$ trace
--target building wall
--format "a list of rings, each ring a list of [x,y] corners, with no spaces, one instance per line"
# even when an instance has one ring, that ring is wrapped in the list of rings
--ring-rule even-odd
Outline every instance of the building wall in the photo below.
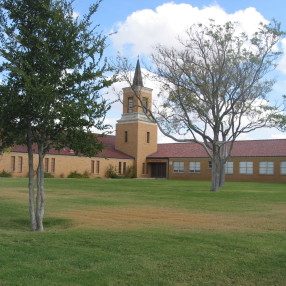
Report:
[[[226,174],[226,181],[256,182],[265,182],[286,183],[286,175],[281,175],[280,168],[282,162],[286,162],[286,157],[236,157],[229,159],[229,162],[233,162],[233,174]],[[200,180],[211,180],[211,168],[209,168],[210,158],[169,158],[168,174],[170,179]],[[259,165],[260,162],[274,162],[274,174],[260,174]],[[240,174],[240,162],[253,162],[253,174]],[[200,173],[189,173],[189,162],[200,162]],[[184,170],[182,173],[178,173],[174,172],[174,162],[184,162]]]
[[[146,160],[147,156],[157,151],[157,125],[153,123],[150,123],[142,121],[135,121],[137,122],[119,123],[116,126],[116,149],[129,155],[135,158],[135,164],[137,171],[137,177],[149,177],[146,171],[143,170],[143,164],[145,164],[145,169],[147,165]],[[125,132],[127,132],[127,142],[125,142]],[[149,134],[149,144],[147,141],[147,131]]]
[[[99,177],[105,177],[106,172],[110,165],[113,166],[117,173],[119,172],[119,163],[121,163],[121,175],[123,175],[124,165],[126,166],[126,170],[129,167],[134,165],[134,159],[117,159],[109,158],[109,159],[94,157],[90,158],[86,157],[74,156],[52,155],[46,155],[44,160],[45,166],[45,171],[52,174],[56,177],[66,177],[72,172],[76,171],[79,173],[88,173],[90,177],[94,178]],[[0,156],[0,172],[4,171],[12,173],[12,177],[23,177],[27,176],[28,172],[28,157],[27,153],[20,153],[12,152],[10,153],[5,153]],[[36,168],[38,160],[37,159],[37,155],[34,155],[34,168]],[[52,170],[53,161],[54,159],[54,170]]]

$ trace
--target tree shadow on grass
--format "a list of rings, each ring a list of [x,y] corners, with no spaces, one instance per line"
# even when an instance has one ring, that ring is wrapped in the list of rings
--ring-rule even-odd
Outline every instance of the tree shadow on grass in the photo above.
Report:
[[[73,226],[73,221],[70,219],[59,218],[51,217],[47,217],[49,218],[44,218],[44,228],[46,231],[61,230],[67,229]],[[29,230],[30,230],[31,226],[29,218],[18,218],[16,219],[7,220],[3,225],[5,229]]]

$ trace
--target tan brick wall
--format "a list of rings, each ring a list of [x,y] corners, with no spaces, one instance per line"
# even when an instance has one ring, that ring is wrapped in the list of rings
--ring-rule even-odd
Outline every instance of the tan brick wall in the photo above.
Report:
[[[123,163],[126,162],[126,168],[133,166],[135,160],[131,159],[114,159],[110,158],[108,159],[93,157],[92,158],[76,156],[68,156],[56,155],[54,156],[50,155],[46,155],[45,158],[49,159],[49,165],[48,172],[53,174],[56,177],[66,177],[72,172],[76,171],[80,173],[88,173],[90,177],[105,177],[106,171],[109,167],[111,165],[115,167],[117,171],[120,163],[118,162],[122,162],[122,169],[123,167]],[[23,177],[27,176],[28,172],[28,157],[26,153],[16,153],[12,152],[10,153],[5,153],[0,156],[0,172],[4,171],[12,173],[13,177]],[[15,171],[11,171],[11,158],[13,155],[15,158]],[[23,157],[22,168],[22,172],[19,172],[18,167],[19,157]],[[56,159],[55,160],[55,173],[51,172],[51,168],[52,158]],[[94,167],[94,173],[91,173],[91,163],[92,159],[95,162]],[[34,168],[36,168],[38,160],[37,159],[37,154],[34,157]],[[96,173],[96,162],[99,161],[99,173]]]
[[[116,149],[134,157],[135,159],[135,164],[137,171],[137,177],[148,177],[148,174],[142,174],[143,164],[146,164],[146,157],[151,154],[157,151],[157,125],[155,124],[138,121],[133,123],[117,124],[116,129]],[[128,140],[129,141],[125,142],[125,132],[128,132]],[[147,132],[149,132],[149,143],[147,143]]]
[[[233,174],[226,174],[226,181],[256,182],[265,182],[286,183],[286,175],[280,175],[280,162],[286,161],[286,157],[238,157],[229,159],[229,162],[234,162],[233,168],[234,170]],[[188,158],[169,158],[169,164],[168,171],[170,180],[171,179],[200,180],[211,180],[211,169],[208,168],[208,162],[211,160],[208,158],[194,158],[196,159]],[[274,162],[274,175],[265,175],[259,174],[259,162]],[[239,162],[253,162],[253,174],[239,174]],[[174,164],[170,165],[170,161],[175,162],[184,162],[184,173],[173,173],[173,165]],[[189,173],[189,162],[201,162],[201,169],[200,173]]]

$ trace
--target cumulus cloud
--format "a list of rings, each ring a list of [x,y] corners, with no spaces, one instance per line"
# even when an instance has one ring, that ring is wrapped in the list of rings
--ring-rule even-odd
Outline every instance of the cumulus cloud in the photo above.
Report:
[[[117,24],[117,33],[112,36],[112,40],[115,48],[124,54],[130,54],[135,57],[139,54],[149,55],[155,46],[159,43],[166,46],[175,46],[179,44],[177,40],[179,36],[183,37],[185,33],[186,28],[195,23],[207,23],[210,19],[214,19],[218,24],[222,24],[228,21],[235,21],[239,22],[239,30],[251,34],[256,30],[260,22],[268,22],[255,8],[251,7],[244,10],[240,10],[232,14],[228,14],[220,6],[216,5],[205,7],[200,9],[189,4],[177,4],[170,2],[157,7],[155,10],[148,9],[137,11],[128,16],[125,21]]]

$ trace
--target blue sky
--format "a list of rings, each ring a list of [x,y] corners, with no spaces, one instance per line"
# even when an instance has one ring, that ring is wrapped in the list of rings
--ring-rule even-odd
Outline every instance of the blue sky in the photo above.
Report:
[[[274,18],[282,24],[282,29],[286,31],[286,0],[219,0],[215,1],[211,0],[187,0],[183,1],[177,0],[172,1],[154,0],[103,0],[94,18],[94,22],[100,25],[100,29],[106,34],[113,32],[117,32],[115,35],[109,38],[109,47],[106,52],[106,56],[111,57],[115,57],[118,50],[135,64],[138,54],[142,58],[147,57],[152,51],[152,47],[159,43],[166,45],[175,43],[177,37],[188,26],[196,22],[203,22],[210,18],[220,21],[232,20],[241,21],[243,29],[247,32],[255,31],[258,23],[262,21],[266,22]],[[279,101],[282,95],[286,93],[286,56],[281,58],[277,71],[274,75],[278,79],[273,91],[270,95],[270,99],[274,102]],[[266,129],[251,133],[241,137],[240,139],[251,139],[286,138],[286,134],[281,133],[274,129]],[[84,14],[93,0],[74,0],[74,9],[80,15]],[[121,115],[121,108],[120,104],[115,104],[108,115],[109,122],[114,125]],[[281,41],[281,49],[286,53],[286,40]],[[168,141],[160,135],[159,141],[163,142]],[[120,89],[122,85],[116,87]],[[112,91],[110,95],[112,99]]]

